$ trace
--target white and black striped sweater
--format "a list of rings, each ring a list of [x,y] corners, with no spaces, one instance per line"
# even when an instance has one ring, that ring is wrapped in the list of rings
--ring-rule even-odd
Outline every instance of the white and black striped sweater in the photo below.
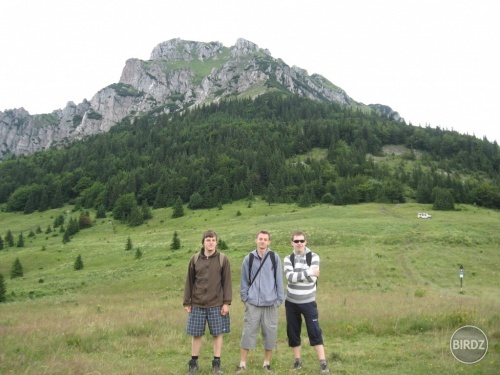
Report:
[[[294,255],[295,261],[294,259],[295,266],[293,267],[290,259],[290,255],[286,256],[284,260],[284,266],[285,278],[287,281],[287,287],[286,300],[297,304],[313,302],[316,296],[316,283],[317,277],[312,273],[311,267],[320,265],[320,259],[318,255],[314,253],[307,247],[302,255]],[[312,252],[311,266],[307,266],[306,257],[306,253]]]

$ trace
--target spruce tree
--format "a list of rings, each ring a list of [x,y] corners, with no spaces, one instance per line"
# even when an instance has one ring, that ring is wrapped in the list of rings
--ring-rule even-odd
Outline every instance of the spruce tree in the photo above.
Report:
[[[173,237],[172,242],[170,246],[171,250],[177,250],[181,248],[181,244],[180,240],[178,236],[178,233],[175,231],[173,235]]]
[[[65,244],[71,241],[71,237],[68,230],[64,231],[63,242],[62,240],[63,244]]]
[[[178,196],[174,204],[173,209],[172,218],[178,218],[184,216],[184,212],[182,199]]]
[[[5,235],[5,240],[7,244],[8,247],[13,247],[14,245],[14,238],[12,233],[11,230],[8,230],[6,236]]]
[[[126,243],[126,248],[124,249],[128,251],[131,250],[133,247],[132,241],[130,237],[129,236]]]
[[[22,231],[19,235],[17,243],[17,247],[24,247],[25,243],[23,234]]]
[[[0,274],[0,303],[6,301],[6,286],[5,288],[4,278],[2,274]]]
[[[75,261],[74,266],[74,270],[82,270],[84,267],[83,261],[81,255],[78,255]]]
[[[11,274],[10,272],[11,279],[19,277],[23,277],[24,273],[23,272],[23,268],[19,258],[16,258],[16,259],[13,264],[11,270]]]
[[[106,218],[106,211],[104,205],[100,204],[97,209],[96,218]]]
[[[135,254],[135,259],[141,259],[143,254],[140,248],[137,248]]]
[[[4,242],[0,234],[0,250],[3,250],[4,248]]]
[[[140,207],[136,205],[136,206],[133,207],[129,217],[128,222],[130,226],[138,226],[144,223],[143,213],[142,212]]]
[[[152,212],[148,204],[147,200],[143,200],[141,205],[141,209],[144,222],[145,221],[152,219],[153,215],[152,216]]]

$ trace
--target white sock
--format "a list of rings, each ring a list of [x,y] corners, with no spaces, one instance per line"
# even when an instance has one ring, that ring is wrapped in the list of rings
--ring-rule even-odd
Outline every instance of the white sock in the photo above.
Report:
[[[246,361],[240,361],[240,367],[246,367]]]
[[[267,366],[271,364],[270,363],[269,361],[264,361],[263,366]]]

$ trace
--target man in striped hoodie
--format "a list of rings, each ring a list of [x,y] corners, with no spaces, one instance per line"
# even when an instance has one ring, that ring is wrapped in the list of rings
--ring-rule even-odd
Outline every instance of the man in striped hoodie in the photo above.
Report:
[[[316,291],[317,279],[320,274],[320,259],[318,255],[312,252],[307,246],[306,234],[301,231],[294,231],[291,236],[291,244],[293,247],[293,254],[286,256],[284,260],[284,266],[285,278],[288,282],[285,303],[288,344],[292,347],[295,360],[293,367],[294,372],[302,368],[301,353],[301,339],[302,315],[305,321],[310,344],[315,348],[320,364],[320,374],[330,374],[326,361],[322,332],[319,324],[316,300]]]

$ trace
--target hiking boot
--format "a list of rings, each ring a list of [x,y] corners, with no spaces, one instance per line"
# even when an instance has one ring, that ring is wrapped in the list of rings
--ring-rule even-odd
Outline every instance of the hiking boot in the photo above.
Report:
[[[196,359],[191,359],[188,364],[189,365],[189,369],[187,375],[191,375],[196,373],[200,370],[199,369],[198,363]]]
[[[293,366],[292,370],[295,372],[301,369],[302,369],[302,362],[300,361],[295,361]]]
[[[246,367],[244,366],[237,366],[236,369],[236,373],[244,373],[246,371]]]
[[[220,367],[220,361],[219,359],[215,359],[213,360],[212,361],[212,372],[215,374],[221,374],[223,373]]]
[[[264,365],[263,368],[264,372],[271,372],[271,366],[269,365]]]
[[[320,365],[320,373],[321,375],[325,375],[330,373],[328,367],[326,363]]]

